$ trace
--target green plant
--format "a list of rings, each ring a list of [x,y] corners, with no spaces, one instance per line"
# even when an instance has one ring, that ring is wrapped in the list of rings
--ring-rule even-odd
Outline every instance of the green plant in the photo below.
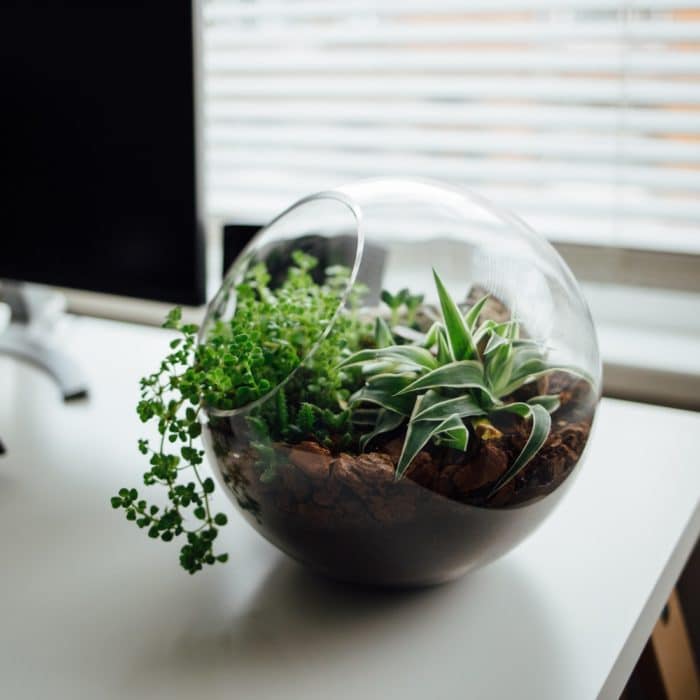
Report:
[[[197,325],[182,324],[180,308],[172,310],[163,326],[179,333],[157,371],[141,380],[141,399],[136,410],[142,422],[156,421],[159,437],[155,445],[146,439],[139,440],[139,452],[149,457],[150,466],[143,476],[144,485],[163,487],[168,503],[165,507],[145,502],[135,488],[123,488],[111,499],[112,507],[125,510],[126,517],[153,537],[168,542],[183,535],[187,539],[180,551],[180,564],[191,574],[207,565],[225,561],[228,555],[213,552],[219,526],[226,524],[226,515],[213,512],[210,499],[215,483],[200,473],[204,453],[196,444],[201,432],[200,416],[205,409],[231,410],[247,405],[284,383],[272,399],[250,413],[249,421],[257,433],[261,449],[271,440],[297,441],[309,436],[330,444],[347,445],[357,441],[347,404],[351,394],[362,384],[359,372],[339,367],[342,358],[371,339],[371,328],[353,311],[341,311],[330,329],[326,328],[338,310],[348,284],[349,270],[338,266],[327,269],[324,284],[315,283],[311,274],[318,261],[296,250],[285,280],[277,289],[270,289],[270,276],[264,264],[253,265],[235,289],[237,311],[230,321],[217,320],[202,343],[197,344]],[[301,364],[327,329],[328,335],[305,364]],[[350,296],[350,307],[356,306],[362,290],[356,286]],[[260,478],[274,479],[274,460]]]
[[[276,444],[313,440],[337,452],[364,450],[378,435],[404,429],[405,436],[395,475],[400,480],[419,451],[429,443],[465,450],[479,426],[488,432],[490,420],[505,412],[529,421],[529,436],[519,455],[492,487],[490,496],[513,478],[537,453],[547,439],[551,424],[550,414],[558,407],[558,395],[536,396],[523,401],[514,398],[519,389],[547,373],[561,370],[584,376],[577,369],[548,365],[545,351],[536,341],[523,337],[517,320],[479,322],[487,296],[463,314],[435,273],[442,316],[426,333],[419,332],[416,319],[424,298],[403,289],[397,294],[381,293],[390,311],[388,322],[380,316],[371,323],[358,312],[364,289],[356,284],[348,295],[349,270],[337,266],[326,269],[323,283],[314,282],[315,259],[296,250],[285,278],[274,287],[265,264],[253,264],[232,291],[235,313],[230,320],[217,319],[198,344],[196,325],[183,324],[179,308],[170,313],[164,326],[178,333],[157,371],[141,379],[141,399],[137,408],[141,422],[155,422],[159,437],[155,442],[139,439],[139,451],[149,457],[149,467],[143,476],[144,485],[162,487],[167,501],[165,505],[150,504],[133,488],[121,488],[110,502],[152,537],[168,541],[184,536],[179,562],[190,574],[228,557],[213,550],[219,527],[226,523],[226,515],[212,511],[213,480],[200,472],[204,454],[198,443],[203,415],[210,415],[213,427],[218,411],[231,411],[252,405],[244,414],[258,458],[259,478],[263,483],[277,479]]]
[[[516,414],[530,422],[529,436],[521,452],[491,489],[489,497],[516,476],[537,453],[548,437],[551,426],[550,414],[559,406],[558,395],[536,396],[525,401],[513,400],[512,395],[523,386],[550,372],[563,371],[583,375],[578,369],[548,365],[543,348],[534,340],[521,338],[519,324],[515,319],[500,323],[490,320],[478,322],[488,296],[482,298],[464,314],[449,295],[439,276],[434,272],[442,316],[416,344],[397,344],[392,332],[385,322],[379,320],[375,328],[376,348],[360,350],[341,362],[343,368],[359,368],[367,383],[350,398],[351,405],[369,415],[373,429],[361,438],[362,450],[379,435],[406,425],[406,434],[396,470],[396,478],[400,479],[417,454],[429,441],[465,451],[476,422],[484,422],[503,412]],[[396,296],[384,295],[383,300],[389,302],[393,324],[398,320]]]
[[[391,314],[391,325],[394,326],[398,323],[399,317],[402,307],[405,308],[406,322],[409,326],[413,324],[417,311],[424,299],[424,295],[420,294],[412,295],[408,289],[404,288],[394,295],[387,290],[382,290],[380,299],[389,307]]]

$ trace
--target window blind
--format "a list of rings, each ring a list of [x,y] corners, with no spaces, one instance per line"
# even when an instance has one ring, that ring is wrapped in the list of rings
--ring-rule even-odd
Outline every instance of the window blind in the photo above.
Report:
[[[209,0],[203,4],[205,173],[208,210],[218,218],[240,224],[262,224],[301,196],[359,178],[396,175],[433,178],[473,189],[517,213],[552,240],[700,254],[700,3],[668,0],[615,1],[611,0],[481,0]]]

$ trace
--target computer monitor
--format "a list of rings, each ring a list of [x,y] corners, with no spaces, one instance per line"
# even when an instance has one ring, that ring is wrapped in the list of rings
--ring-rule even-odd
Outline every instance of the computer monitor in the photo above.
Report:
[[[51,0],[40,3],[19,1],[0,4],[0,70],[3,108],[0,112],[0,168],[3,174],[0,245],[0,278],[199,306],[205,301],[204,249],[197,164],[195,18],[191,0],[173,0],[145,3],[104,1],[95,3]]]
[[[0,172],[2,176],[0,224],[0,299],[11,305],[15,322],[0,335],[0,351],[28,358],[55,376],[66,399],[84,396],[87,390],[79,368],[38,334],[25,332],[35,305],[18,283],[32,283],[151,299],[176,304],[199,305],[205,302],[205,268],[200,179],[198,175],[198,24],[195,4],[189,0],[138,2],[54,0],[38,3],[17,0],[0,4],[0,82],[2,93],[0,116]]]

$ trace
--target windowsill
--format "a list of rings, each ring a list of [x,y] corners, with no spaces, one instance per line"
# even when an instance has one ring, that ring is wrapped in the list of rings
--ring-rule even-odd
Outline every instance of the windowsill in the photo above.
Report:
[[[670,304],[663,298],[665,293],[654,290],[627,290],[616,292],[604,287],[583,285],[594,315],[604,368],[604,393],[610,396],[700,410],[700,330],[692,326],[698,322],[693,296]],[[69,312],[155,326],[160,325],[172,305],[74,290],[61,290],[66,294]],[[205,308],[185,307],[182,312],[189,322],[200,322]]]
[[[700,410],[700,336],[687,335],[667,330],[660,331],[602,323],[597,325],[597,330],[604,367],[604,393],[609,396]]]

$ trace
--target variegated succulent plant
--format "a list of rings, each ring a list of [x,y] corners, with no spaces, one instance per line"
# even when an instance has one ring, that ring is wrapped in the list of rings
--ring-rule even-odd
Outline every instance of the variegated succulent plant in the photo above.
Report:
[[[530,422],[529,436],[520,453],[491,489],[491,495],[516,476],[544,445],[551,428],[551,414],[559,405],[559,394],[539,395],[524,401],[507,400],[520,388],[551,372],[564,371],[592,381],[576,368],[549,365],[546,358],[546,349],[536,340],[521,337],[519,322],[513,319],[502,322],[489,320],[478,323],[489,296],[482,298],[464,314],[450,296],[439,276],[434,272],[442,319],[435,322],[426,334],[414,335],[411,343],[399,344],[394,332],[382,318],[377,318],[375,330],[376,348],[358,351],[343,361],[342,368],[359,367],[367,382],[351,398],[355,420],[372,428],[360,439],[363,450],[378,436],[406,425],[405,441],[396,469],[396,479],[400,479],[418,453],[432,440],[438,444],[465,451],[477,425],[483,424],[503,412],[516,414]]]

